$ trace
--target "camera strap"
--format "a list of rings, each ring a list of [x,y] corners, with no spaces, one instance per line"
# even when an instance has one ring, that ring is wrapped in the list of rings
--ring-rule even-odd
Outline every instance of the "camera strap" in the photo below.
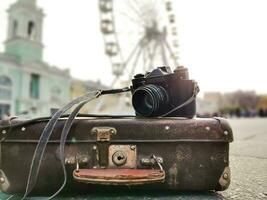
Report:
[[[70,115],[67,121],[64,126],[62,133],[61,139],[63,146],[65,142],[67,135],[80,109],[87,103],[94,99],[106,94],[112,94],[126,92],[130,91],[130,88],[127,88],[107,90],[101,90],[88,93],[82,96],[75,99],[60,109],[54,114],[46,125],[40,137],[33,156],[28,177],[26,188],[25,192],[22,198],[24,200],[33,189],[37,181],[41,163],[43,158],[44,152],[46,148],[48,142],[54,129],[56,124],[63,114],[77,104],[79,104],[74,111]],[[63,169],[64,173],[64,181],[60,189],[53,195],[46,199],[51,199],[60,192],[63,188],[66,182],[66,171],[64,165]],[[61,163],[65,164],[64,163],[64,147],[60,147],[62,155],[61,156]]]
[[[176,107],[172,109],[166,113],[158,117],[165,117],[174,112],[189,104],[195,100],[197,95],[200,90],[198,86],[197,82],[194,82],[194,87],[193,92],[191,97],[189,98],[184,102]]]

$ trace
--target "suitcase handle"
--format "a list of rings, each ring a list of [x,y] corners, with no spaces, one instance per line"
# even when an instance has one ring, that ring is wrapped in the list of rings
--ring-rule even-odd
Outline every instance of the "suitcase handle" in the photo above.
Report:
[[[160,182],[164,182],[165,178],[165,171],[160,170],[156,169],[105,169],[98,168],[100,169],[80,169],[79,171],[75,170],[73,172],[73,176],[76,181],[84,183],[98,184],[105,185],[138,185],[150,183]]]
[[[155,161],[159,167],[159,169],[135,169],[113,168],[108,168],[86,169],[79,169],[79,165],[77,161],[76,165],[76,169],[73,172],[73,178],[78,182],[95,184],[108,185],[138,185],[156,183],[165,181],[165,172],[155,156],[153,154],[152,158],[156,160]]]

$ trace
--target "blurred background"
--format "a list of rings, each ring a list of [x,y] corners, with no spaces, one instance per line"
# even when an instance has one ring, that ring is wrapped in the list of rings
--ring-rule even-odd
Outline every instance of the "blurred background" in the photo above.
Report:
[[[232,177],[230,188],[223,192],[205,194],[202,199],[267,199],[267,144],[266,124],[267,110],[267,80],[266,76],[267,58],[267,39],[266,12],[267,0],[201,0],[67,0],[0,0],[0,118],[4,119],[10,116],[19,116],[29,118],[51,115],[51,111],[61,107],[68,102],[88,91],[111,88],[119,88],[131,85],[131,79],[135,74],[144,73],[157,67],[169,65],[173,70],[178,66],[186,66],[189,70],[190,78],[197,81],[201,90],[197,99],[197,114],[201,117],[223,116],[228,117],[234,133],[235,140],[230,149],[230,158]],[[82,113],[133,114],[130,94],[105,96],[93,101],[83,108]],[[187,195],[179,195],[179,199],[201,199],[201,194]],[[0,193],[0,199],[5,199],[5,195]],[[142,199],[154,198],[148,195]],[[171,199],[169,195],[161,199]]]
[[[61,107],[68,102],[90,90],[123,87],[131,84],[131,79],[135,74],[143,73],[159,66],[168,65],[174,69],[181,64],[189,69],[190,77],[198,82],[201,90],[197,102],[198,116],[257,117],[267,117],[267,94],[265,69],[267,65],[266,52],[267,52],[266,1],[239,0],[233,1],[229,0],[219,1],[205,0],[201,1],[193,0],[182,1],[160,0],[118,0],[70,1],[58,0],[54,1],[40,0],[5,0],[0,2],[0,117],[14,116],[35,117],[50,115],[50,111]],[[81,112],[85,113],[103,113],[118,114],[133,113],[130,95],[106,96],[86,106]]]

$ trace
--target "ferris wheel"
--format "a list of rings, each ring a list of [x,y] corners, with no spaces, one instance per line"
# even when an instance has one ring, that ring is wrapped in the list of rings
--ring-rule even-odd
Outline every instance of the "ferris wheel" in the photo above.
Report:
[[[99,0],[100,22],[100,28],[104,39],[105,53],[109,58],[112,67],[112,71],[114,79],[110,86],[113,87],[116,85],[129,85],[133,75],[143,73],[150,71],[153,67],[162,66],[169,66],[178,67],[178,46],[176,20],[171,0]]]

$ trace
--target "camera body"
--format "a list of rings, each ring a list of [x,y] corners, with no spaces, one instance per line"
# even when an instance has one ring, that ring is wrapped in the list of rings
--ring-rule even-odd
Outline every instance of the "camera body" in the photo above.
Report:
[[[195,89],[197,85],[195,81],[189,79],[188,71],[187,68],[181,67],[177,67],[172,73],[170,67],[159,67],[150,72],[143,74],[139,74],[135,75],[132,81],[132,85],[131,90],[133,95],[132,98],[132,103],[135,110],[137,116],[152,117],[158,117],[163,115],[176,108],[180,105],[184,103],[191,98],[195,94]],[[193,118],[196,113],[196,103],[195,98],[189,103],[174,111],[166,115],[166,117],[180,117]]]

